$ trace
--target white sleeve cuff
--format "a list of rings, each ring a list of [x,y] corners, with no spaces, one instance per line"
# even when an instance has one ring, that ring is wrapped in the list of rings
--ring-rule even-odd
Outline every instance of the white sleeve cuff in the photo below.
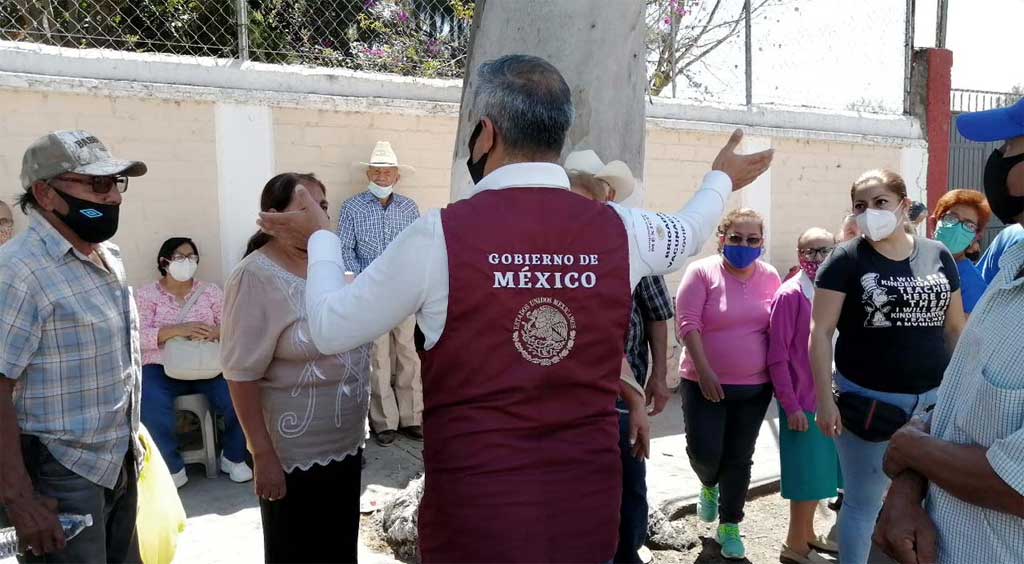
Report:
[[[338,265],[344,270],[346,269],[343,257],[341,251],[340,241],[336,235],[326,230],[319,230],[312,235],[308,242],[307,249],[309,266],[319,262],[330,262]]]

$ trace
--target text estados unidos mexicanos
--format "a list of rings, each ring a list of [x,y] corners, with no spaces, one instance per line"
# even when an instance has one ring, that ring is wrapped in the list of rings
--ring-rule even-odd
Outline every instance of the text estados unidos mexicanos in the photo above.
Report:
[[[517,270],[500,272],[494,271],[494,288],[527,288],[558,289],[593,288],[597,282],[597,275],[593,272],[547,272],[532,270],[532,266],[596,266],[599,261],[598,255],[586,254],[575,255],[567,254],[501,254],[493,253],[488,256],[488,262],[493,265],[522,266]]]

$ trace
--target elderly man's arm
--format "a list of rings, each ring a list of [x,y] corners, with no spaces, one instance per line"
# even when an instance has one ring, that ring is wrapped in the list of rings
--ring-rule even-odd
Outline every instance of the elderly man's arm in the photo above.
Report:
[[[1024,428],[986,448],[976,445],[951,443],[932,436],[919,425],[907,425],[893,436],[886,457],[886,472],[897,476],[909,469],[957,498],[970,504],[1024,518]]]

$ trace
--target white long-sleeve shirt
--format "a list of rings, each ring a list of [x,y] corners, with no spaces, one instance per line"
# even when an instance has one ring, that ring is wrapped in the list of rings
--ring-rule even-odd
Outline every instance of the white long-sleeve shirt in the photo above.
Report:
[[[313,233],[308,244],[308,269],[306,289],[307,314],[313,341],[323,354],[336,354],[372,341],[414,314],[425,339],[424,347],[429,350],[438,342],[445,328],[449,293],[449,277],[447,249],[439,210],[432,210],[403,231],[382,254],[351,283],[346,282],[344,274],[346,270],[337,236],[326,229]],[[732,186],[731,179],[722,172],[712,171],[705,176],[699,190],[683,208],[674,214],[657,213],[610,204],[620,216],[626,228],[629,244],[630,284],[633,289],[644,276],[665,274],[682,268],[687,258],[697,253],[714,231],[724,211]],[[521,187],[569,189],[569,179],[563,168],[553,163],[521,163],[502,166],[477,183],[476,191]]]

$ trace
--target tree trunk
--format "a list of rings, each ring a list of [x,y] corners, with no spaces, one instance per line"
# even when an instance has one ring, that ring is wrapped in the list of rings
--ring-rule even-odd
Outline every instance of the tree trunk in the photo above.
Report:
[[[644,101],[646,80],[644,2],[634,1],[594,2],[590,0],[477,0],[471,32],[468,61],[464,80],[458,132],[454,154],[451,197],[452,201],[469,196],[471,184],[465,162],[469,154],[468,139],[480,116],[472,115],[475,74],[480,64],[507,54],[519,53],[540,56],[559,69],[571,89],[576,115],[563,152],[563,157],[573,150],[592,149],[605,161],[622,160],[628,165],[639,182],[631,200],[641,201],[644,157],[645,105]]]

